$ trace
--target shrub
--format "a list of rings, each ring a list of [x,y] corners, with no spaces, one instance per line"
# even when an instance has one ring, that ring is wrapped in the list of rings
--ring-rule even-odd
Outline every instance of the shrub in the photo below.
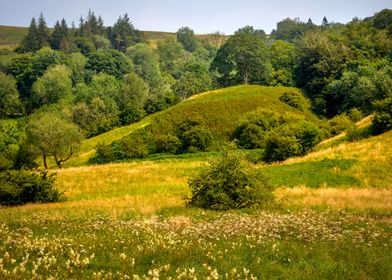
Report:
[[[237,127],[234,132],[232,137],[238,141],[238,145],[243,148],[247,149],[251,149],[264,148],[265,144],[265,137],[267,133],[276,127],[285,123],[300,121],[304,118],[299,115],[290,112],[278,113],[269,109],[261,109],[249,114],[245,121]]]
[[[183,147],[182,148],[183,151],[192,152],[202,151],[203,152],[207,150],[211,145],[213,141],[213,137],[211,132],[209,130],[196,126],[183,133],[181,138]]]
[[[263,157],[264,161],[271,162],[282,161],[290,157],[306,155],[321,139],[322,131],[318,127],[311,123],[305,121],[301,121],[296,123],[284,124],[276,128],[269,133],[266,138],[266,142]]]
[[[5,171],[0,173],[0,204],[5,205],[18,205],[33,202],[37,202],[41,203],[48,202],[54,202],[59,201],[61,194],[54,187],[55,174],[48,175],[47,173],[40,173],[24,171],[18,171],[12,170],[10,171]]]
[[[392,129],[392,96],[381,101],[376,102],[374,103],[374,107],[375,111],[371,127],[372,134],[377,135]]]
[[[301,93],[297,92],[286,92],[278,99],[281,101],[285,103],[294,108],[304,111],[308,110],[310,107],[310,103]]]
[[[357,108],[353,108],[349,110],[347,114],[350,119],[352,122],[356,122],[360,121],[363,117],[363,113],[358,109]]]
[[[236,130],[234,134],[234,136],[238,141],[239,146],[240,146],[246,149],[253,149],[260,148],[264,146],[264,137],[266,133],[261,126],[255,124],[248,122],[250,123],[245,123],[239,126]]]
[[[351,142],[352,142],[367,138],[369,135],[369,128],[359,128],[354,125],[352,127],[347,130],[347,139]]]
[[[257,176],[251,173],[249,168],[236,153],[225,153],[218,161],[211,162],[209,167],[203,170],[195,176],[189,179],[189,185],[193,196],[187,200],[187,207],[197,207],[216,210],[224,210],[246,208],[256,208],[272,200],[271,188],[267,182],[266,178],[260,174]]]
[[[99,143],[96,148],[96,155],[89,160],[89,163],[96,164],[103,164],[111,162],[116,160],[114,154],[113,148],[112,145],[106,145],[102,143]]]
[[[332,136],[333,136],[337,135],[346,130],[352,126],[352,122],[349,117],[345,114],[342,114],[338,115],[329,120],[329,130]]]
[[[181,142],[179,138],[178,137],[171,134],[167,134],[169,135],[158,135],[156,140],[157,144],[157,148],[158,152],[166,152],[170,153],[175,154],[179,152],[181,148]]]

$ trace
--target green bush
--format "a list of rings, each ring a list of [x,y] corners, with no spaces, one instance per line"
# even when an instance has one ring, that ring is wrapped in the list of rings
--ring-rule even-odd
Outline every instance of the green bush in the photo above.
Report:
[[[205,152],[211,145],[213,141],[213,137],[211,132],[209,130],[196,126],[183,133],[181,138],[182,142],[182,150],[185,152],[195,152],[200,151]]]
[[[59,201],[61,194],[54,187],[55,174],[48,175],[47,173],[38,173],[34,172],[10,170],[8,171],[0,172],[0,204],[9,206],[14,205],[19,205],[34,202],[44,203],[45,202],[55,202]]]
[[[258,174],[258,176],[250,171],[250,169],[236,153],[226,153],[218,160],[210,163],[209,167],[203,170],[195,176],[189,179],[189,184],[192,194],[191,198],[187,198],[187,207],[197,207],[216,210],[224,210],[246,208],[258,208],[271,201],[272,197],[271,188],[266,179],[262,174]]]
[[[300,110],[303,111],[309,110],[310,106],[310,103],[301,93],[297,92],[286,92],[278,99],[281,101],[287,104],[292,107]]]
[[[234,134],[234,138],[237,139],[239,146],[246,149],[255,149],[260,148],[264,146],[264,137],[266,133],[266,131],[260,126],[256,124],[249,122],[243,124],[238,127],[237,128]]]
[[[351,142],[352,142],[367,138],[369,135],[369,128],[359,128],[354,125],[352,127],[347,130],[347,139]]]
[[[157,144],[157,148],[158,152],[165,152],[173,154],[175,154],[179,152],[181,148],[181,141],[177,136],[170,134],[166,135],[158,135],[156,140]]]
[[[375,111],[371,127],[372,134],[377,135],[392,129],[392,96],[381,101],[375,102],[373,106],[374,106]]]
[[[264,148],[265,144],[265,138],[268,132],[282,124],[295,122],[303,120],[303,117],[297,114],[289,112],[279,113],[269,109],[262,109],[251,113],[247,116],[246,120],[239,125],[235,130],[233,134],[232,139],[237,141],[239,146],[246,149],[253,149]]]
[[[285,124],[279,126],[270,132],[266,137],[266,142],[263,156],[263,160],[267,162],[272,162],[283,161],[289,157],[302,156],[309,152],[321,139],[322,131],[312,123],[304,121],[299,121],[301,122]]]
[[[337,135],[351,127],[353,123],[352,122],[350,118],[345,114],[342,114],[338,115],[329,120],[328,125],[329,123],[329,130],[331,135],[333,136]]]

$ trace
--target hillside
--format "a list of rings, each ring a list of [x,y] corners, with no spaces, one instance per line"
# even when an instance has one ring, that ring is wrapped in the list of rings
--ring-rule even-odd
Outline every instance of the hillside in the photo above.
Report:
[[[27,33],[29,27],[22,27],[8,26],[0,25],[0,48],[8,48],[12,49],[21,42],[24,37]],[[142,37],[143,39],[151,44],[151,46],[156,47],[158,41],[164,40],[170,38],[175,39],[176,37],[175,32],[150,31],[141,31]],[[207,41],[218,48],[225,40],[226,36],[222,35],[217,36],[217,35],[202,34],[196,36],[202,41]]]
[[[79,166],[87,163],[88,158],[94,155],[94,149],[98,143],[109,144],[115,140],[119,140],[126,135],[137,132],[140,129],[147,127],[156,134],[169,134],[180,124],[188,120],[195,120],[199,122],[202,127],[208,129],[214,135],[215,139],[225,140],[229,140],[236,127],[251,113],[261,109],[271,109],[279,113],[288,112],[307,120],[317,122],[317,118],[309,111],[304,112],[296,109],[280,101],[279,98],[284,92],[300,92],[300,90],[295,88],[256,86],[237,86],[228,88],[216,90],[198,94],[164,111],[149,116],[138,123],[115,129],[111,131],[84,141],[78,158],[72,159],[67,166]]]

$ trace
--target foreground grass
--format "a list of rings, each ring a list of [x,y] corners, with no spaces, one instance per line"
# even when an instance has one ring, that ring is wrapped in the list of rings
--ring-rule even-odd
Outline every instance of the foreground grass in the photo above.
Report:
[[[307,211],[294,213],[262,212],[251,214],[238,213],[222,214],[195,210],[181,215],[157,216],[146,218],[113,219],[97,215],[79,219],[53,219],[53,217],[35,213],[34,219],[6,220],[0,224],[0,277],[8,279],[195,279],[363,279],[390,279],[392,275],[391,260],[392,238],[392,229],[390,221],[352,215],[345,213],[320,213]]]
[[[391,147],[392,131],[386,134],[349,144],[345,143],[311,154],[304,158],[291,159],[284,163],[270,166],[255,166],[268,174],[275,189],[274,193],[280,205],[274,209],[233,211],[223,213],[185,208],[183,197],[189,194],[188,177],[195,173],[210,159],[216,157],[215,153],[177,156],[157,156],[149,160],[65,169],[58,171],[57,187],[63,192],[68,201],[43,205],[34,204],[10,208],[0,208],[0,279],[392,279],[392,208]]]

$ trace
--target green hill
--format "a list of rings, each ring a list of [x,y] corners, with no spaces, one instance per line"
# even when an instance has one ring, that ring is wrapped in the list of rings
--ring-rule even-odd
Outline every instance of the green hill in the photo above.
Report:
[[[29,27],[22,27],[8,26],[0,25],[0,49],[5,48],[12,49],[19,44],[27,33]],[[175,39],[176,37],[174,32],[148,31],[141,31],[143,40],[150,42],[151,46],[156,47],[158,41],[164,40],[170,38]],[[218,48],[225,40],[226,36],[222,35],[206,34],[197,35],[201,41],[207,41]]]
[[[98,143],[107,144],[138,131],[147,127],[154,134],[160,134],[165,135],[169,134],[183,122],[189,120],[193,120],[198,121],[201,127],[209,130],[213,135],[215,139],[222,140],[228,140],[238,125],[250,114],[256,112],[261,109],[271,109],[278,113],[289,112],[296,116],[315,122],[319,120],[309,111],[300,111],[280,101],[278,97],[287,92],[300,92],[300,90],[295,88],[279,87],[271,87],[252,85],[244,85],[221,89],[198,94],[164,111],[149,116],[138,123],[116,129],[84,141],[79,157],[72,159],[67,166],[78,166],[86,164],[87,160],[94,155],[94,149]]]

